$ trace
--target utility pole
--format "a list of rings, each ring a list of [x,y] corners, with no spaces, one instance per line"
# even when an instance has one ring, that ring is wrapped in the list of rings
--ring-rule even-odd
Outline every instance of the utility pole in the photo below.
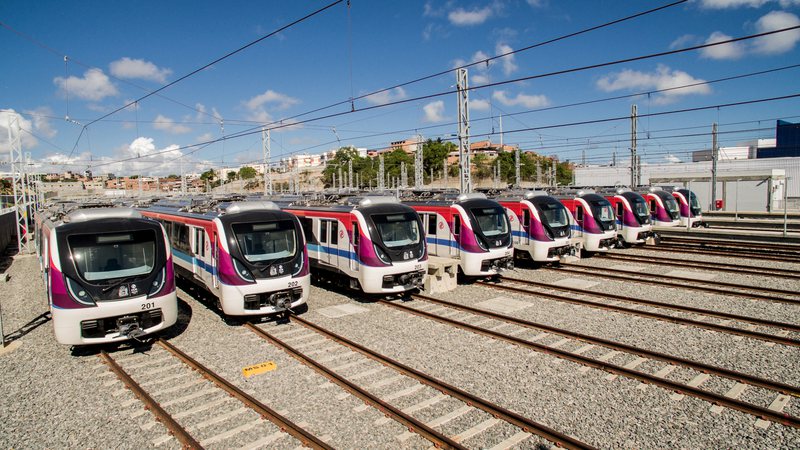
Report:
[[[262,127],[262,145],[264,164],[264,196],[272,196],[273,190],[270,167],[271,151],[271,140],[270,131]]]
[[[639,181],[637,177],[638,173],[637,142],[637,107],[634,103],[631,110],[631,184],[631,188],[639,186]]]
[[[616,167],[616,149],[612,154],[612,164],[611,162],[612,167]]]
[[[348,186],[351,190],[353,187],[353,174],[352,159],[348,159]]]
[[[458,126],[460,173],[460,193],[468,193],[472,192],[469,138],[469,125],[468,88],[468,78],[466,69],[458,69],[457,73],[458,105],[458,115],[459,121]]]
[[[19,116],[15,114],[8,114],[8,136],[10,147],[10,159],[11,167],[17,237],[19,254],[27,254],[32,251],[29,247],[28,220],[28,202],[25,172],[26,168],[22,153]]]
[[[344,187],[344,181],[342,177],[342,170],[341,166],[337,166],[338,177],[339,183],[339,187],[340,189]]]
[[[712,159],[711,180],[711,201],[710,210],[715,211],[717,210],[716,205],[716,199],[717,171],[718,151],[717,130],[717,124],[716,122],[712,124],[712,144],[711,155]]]
[[[551,160],[551,183],[553,187],[557,187],[557,161],[555,156],[553,156]]]
[[[515,181],[514,188],[520,189],[521,185],[521,150],[517,144],[515,151]],[[502,145],[501,148],[502,150]]]
[[[385,170],[383,154],[381,153],[379,156],[379,167],[377,187],[378,191],[383,191],[385,188],[385,182],[384,184],[385,176]]]
[[[542,171],[541,162],[537,158],[536,163],[536,181],[537,187],[541,186],[542,184]]]
[[[415,180],[415,189],[422,189],[424,182],[423,178],[424,174],[423,159],[423,139],[422,135],[417,135],[417,144],[415,156],[414,172]]]
[[[401,161],[401,165],[400,170],[401,174],[400,179],[400,187],[406,188],[407,184],[407,175],[405,161]]]
[[[443,178],[444,186],[445,190],[448,186],[449,178],[447,163],[447,159],[446,157],[443,161]]]

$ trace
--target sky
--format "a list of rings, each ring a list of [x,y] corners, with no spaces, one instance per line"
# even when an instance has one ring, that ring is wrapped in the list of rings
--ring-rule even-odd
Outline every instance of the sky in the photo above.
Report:
[[[489,139],[578,163],[604,164],[629,157],[632,104],[637,106],[638,150],[645,163],[690,161],[690,151],[711,147],[711,125],[718,122],[720,146],[737,146],[761,138],[774,138],[776,119],[800,122],[800,97],[731,106],[724,105],[800,94],[800,29],[717,46],[620,63],[611,63],[800,25],[800,0],[693,0],[550,43],[542,43],[672,3],[668,1],[604,0],[350,1],[279,2],[275,1],[47,1],[4,0],[0,5],[0,50],[5,58],[0,76],[0,173],[9,171],[9,119],[19,125],[22,148],[38,171],[159,175],[192,173],[262,161],[262,127],[269,128],[272,160],[295,154],[317,154],[346,145],[381,150],[394,141],[412,138],[455,140],[458,130],[457,66],[480,62],[468,67],[470,142]]]

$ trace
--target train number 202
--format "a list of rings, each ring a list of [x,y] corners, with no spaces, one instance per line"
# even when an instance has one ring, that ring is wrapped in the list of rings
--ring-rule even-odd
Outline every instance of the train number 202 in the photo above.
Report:
[[[289,288],[298,286],[299,285],[299,281],[290,281],[288,284],[288,286]]]
[[[141,306],[141,310],[147,310],[155,307],[155,303],[149,302],[147,303],[143,303]]]

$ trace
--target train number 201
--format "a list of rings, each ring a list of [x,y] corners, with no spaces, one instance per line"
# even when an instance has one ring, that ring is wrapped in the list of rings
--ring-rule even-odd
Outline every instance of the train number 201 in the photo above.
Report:
[[[155,303],[150,302],[148,303],[143,303],[141,306],[141,310],[146,310],[151,309],[155,307]]]

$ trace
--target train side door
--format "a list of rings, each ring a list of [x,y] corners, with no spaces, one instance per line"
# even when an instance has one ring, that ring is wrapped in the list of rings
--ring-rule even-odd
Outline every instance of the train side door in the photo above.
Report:
[[[436,256],[440,255],[440,250],[437,237],[438,227],[437,228],[438,216],[434,213],[423,214],[423,223],[425,227],[426,235],[426,242],[429,254]]]
[[[522,210],[523,215],[522,220],[520,227],[521,235],[519,241],[521,245],[526,245],[526,246],[530,244],[530,237],[531,217],[532,217],[530,208],[526,205],[523,205]]]
[[[584,226],[584,210],[582,205],[579,204],[575,206],[575,220],[579,228],[578,232],[581,236],[583,234]]]
[[[624,219],[625,218],[624,211],[624,205],[622,201],[618,201],[616,204],[616,211],[618,228],[621,229],[625,228],[626,226]]]
[[[212,285],[215,289],[219,287],[218,260],[218,247],[217,243],[218,241],[217,232],[213,230],[211,238],[212,237],[210,244],[210,257],[212,281]]]
[[[344,227],[339,227],[339,223],[338,220],[331,220],[329,224],[329,230],[330,236],[329,240],[331,251],[329,254],[329,263],[338,268],[339,262],[339,247],[344,240]]]
[[[457,211],[453,216],[453,226],[452,233],[454,242],[450,247],[450,256],[455,257],[459,257],[459,247],[461,231],[462,224],[460,215]]]
[[[358,271],[359,267],[357,256],[359,253],[360,233],[358,223],[357,221],[352,221],[351,225],[352,227],[352,252],[348,257],[351,271]]]
[[[201,278],[202,265],[203,263],[200,259],[200,248],[203,244],[199,242],[199,233],[200,229],[192,226],[190,229],[190,247],[192,255],[192,273],[195,278]]]

